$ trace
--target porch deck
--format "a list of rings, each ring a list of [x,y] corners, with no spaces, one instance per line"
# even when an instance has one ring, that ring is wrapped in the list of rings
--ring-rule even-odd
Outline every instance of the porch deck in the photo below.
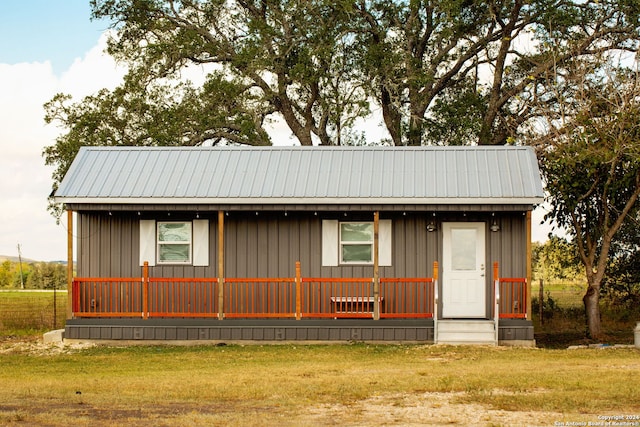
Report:
[[[216,278],[150,278],[145,267],[142,278],[74,278],[72,292],[72,318],[67,323],[67,339],[162,340],[248,340],[261,341],[298,340],[313,341],[352,340],[437,342],[438,284],[436,263],[433,278],[301,278],[298,267],[295,278],[226,278],[221,281]],[[524,278],[494,278],[492,318],[496,319],[497,340],[533,340],[531,322],[527,320],[527,284]]]

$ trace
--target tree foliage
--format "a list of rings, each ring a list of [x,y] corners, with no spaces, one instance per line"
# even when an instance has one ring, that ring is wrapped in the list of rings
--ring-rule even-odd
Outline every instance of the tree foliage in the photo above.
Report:
[[[362,21],[357,46],[363,59],[359,64],[372,83],[369,88],[382,110],[385,123],[395,145],[420,145],[426,142],[438,144],[443,142],[441,129],[452,126],[451,118],[466,121],[461,132],[454,133],[459,138],[456,143],[502,144],[512,140],[535,113],[528,106],[545,84],[545,76],[577,58],[617,49],[635,49],[637,45],[638,6],[633,1],[591,1],[577,2],[569,0],[513,1],[484,1],[462,0],[434,1],[395,1],[359,0],[353,4]]]
[[[0,288],[17,289],[21,288],[23,282],[26,289],[65,289],[67,281],[66,268],[63,264],[58,263],[34,262],[24,263],[20,266],[18,262],[14,262],[9,260],[5,260],[0,265]],[[19,277],[22,272],[22,283]]]
[[[46,163],[55,166],[54,188],[61,179],[81,145],[127,145],[272,144],[268,131],[271,120],[283,120],[300,145],[363,144],[364,136],[355,126],[360,117],[371,119],[372,105],[381,112],[384,125],[394,145],[448,144],[501,144],[513,142],[520,131],[536,116],[530,105],[548,95],[549,76],[577,59],[612,50],[633,50],[637,47],[638,6],[627,0],[574,1],[570,0],[523,1],[435,0],[409,1],[349,0],[91,0],[93,16],[111,21],[114,32],[107,51],[129,68],[123,84],[111,91],[103,90],[78,102],[61,93],[46,104],[46,121],[59,123],[67,131],[45,150]],[[201,85],[192,83],[184,77],[195,70],[208,74]]]
[[[638,217],[640,186],[640,77],[637,72],[621,68],[607,72],[598,63],[576,64],[571,73],[564,74],[558,84],[564,86],[564,93],[573,95],[547,109],[546,135],[537,141],[541,169],[546,182],[549,201],[553,207],[548,217],[568,231],[578,250],[579,259],[584,267],[588,285],[584,298],[590,333],[594,338],[600,335],[599,297],[613,250],[624,242],[621,232],[627,221]]]
[[[548,240],[542,244],[534,242],[532,246],[532,264],[534,268],[534,277],[548,281],[553,280],[575,280],[584,277],[584,272],[580,268],[581,264],[578,258],[577,250],[576,246],[565,238],[555,236],[551,236]]]
[[[67,281],[67,273],[65,265],[58,263],[39,262],[30,264],[30,272],[27,278],[26,284],[26,288],[31,289],[65,289]]]

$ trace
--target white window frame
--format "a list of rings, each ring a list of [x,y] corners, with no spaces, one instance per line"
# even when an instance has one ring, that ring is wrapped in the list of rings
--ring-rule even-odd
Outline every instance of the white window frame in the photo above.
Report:
[[[208,219],[195,219],[191,221],[192,225],[192,264],[194,267],[203,266],[209,266],[210,238],[209,239],[210,228]],[[156,254],[158,246],[156,220],[140,219],[139,264],[142,267],[146,261],[149,266],[156,266]],[[172,265],[166,262],[161,265]]]
[[[354,263],[344,264],[340,263],[340,250],[339,225],[340,221],[336,219],[322,219],[322,250],[321,252],[322,266],[327,267],[337,267],[343,265],[348,266],[359,265]],[[392,219],[380,219],[379,226],[379,266],[383,267],[392,266]],[[372,264],[359,264],[362,265],[373,265]]]
[[[373,227],[374,225],[372,221],[340,221],[339,224],[339,260],[341,265],[372,265],[374,256],[374,236]],[[366,224],[371,226],[371,239],[366,241],[343,241],[342,236],[342,226],[346,224]],[[362,246],[369,245],[370,247],[371,259],[368,261],[359,260],[355,261],[350,261],[344,260],[344,255],[343,246],[354,246],[356,245]]]
[[[156,237],[158,258],[156,263],[163,265],[191,265],[193,257],[193,226],[192,221],[157,221]],[[189,237],[188,241],[183,240],[181,241],[160,241],[160,229],[163,224],[184,224],[188,226],[189,233]],[[188,252],[188,258],[186,261],[164,260],[161,259],[161,246],[166,245],[185,245],[186,243],[189,247]]]

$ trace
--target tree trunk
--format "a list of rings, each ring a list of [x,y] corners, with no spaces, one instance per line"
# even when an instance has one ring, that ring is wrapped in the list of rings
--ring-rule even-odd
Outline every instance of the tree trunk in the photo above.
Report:
[[[584,294],[583,300],[587,321],[587,337],[594,339],[599,339],[601,336],[601,325],[599,305],[599,283],[597,284],[590,284],[585,295]]]
[[[309,127],[302,124],[296,115],[289,99],[285,96],[279,96],[274,103],[277,110],[281,113],[289,127],[302,146],[312,146],[312,139]]]
[[[410,120],[407,145],[412,146],[421,146],[422,142],[422,121],[421,117],[412,114]]]
[[[400,124],[401,120],[400,114],[395,109],[391,100],[391,96],[388,91],[384,86],[381,86],[381,95],[380,102],[382,109],[384,122],[393,142],[394,146],[402,146],[401,128]]]

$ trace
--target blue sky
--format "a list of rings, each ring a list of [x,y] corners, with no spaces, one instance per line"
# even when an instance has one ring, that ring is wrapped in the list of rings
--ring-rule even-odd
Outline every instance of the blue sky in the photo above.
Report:
[[[97,44],[101,34],[109,26],[105,20],[91,21],[89,0],[1,0],[0,5],[0,63],[14,64],[24,62],[38,62],[51,61],[54,73],[58,75],[67,69],[75,60]]]
[[[66,225],[64,220],[60,225],[47,211],[47,197],[51,192],[53,168],[45,165],[42,153],[45,147],[53,145],[56,139],[64,130],[54,125],[45,125],[43,104],[60,92],[72,95],[75,102],[103,88],[114,88],[122,80],[125,70],[104,53],[108,23],[104,21],[91,21],[89,0],[0,0],[0,146],[2,155],[0,161],[0,256],[17,256],[17,244],[21,246],[23,257],[43,261],[66,260]]]

